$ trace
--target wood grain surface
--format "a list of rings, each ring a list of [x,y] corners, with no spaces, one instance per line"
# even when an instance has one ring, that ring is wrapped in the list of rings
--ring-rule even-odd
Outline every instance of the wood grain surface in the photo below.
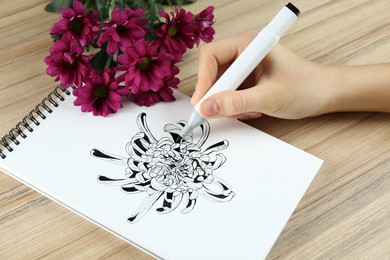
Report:
[[[390,115],[383,113],[336,113],[302,120],[282,120],[265,116],[247,123],[325,160],[324,164],[291,217],[269,255],[267,259],[390,259]],[[123,241],[0,172],[0,259],[151,259],[151,257]],[[366,64],[390,62],[390,0],[324,0],[320,1],[297,0],[293,2],[301,9],[302,15],[280,42],[303,57],[323,64]],[[46,66],[43,61],[52,42],[48,32],[60,15],[44,12],[48,0],[12,1],[0,0],[0,136],[4,135],[12,128],[57,85],[53,79],[45,74]],[[214,1],[216,22],[216,39],[236,34],[250,28],[262,28],[286,2],[271,0],[224,0]],[[192,94],[197,77],[197,48],[187,52],[180,66],[180,91],[188,95]],[[199,0],[196,4],[186,5],[186,9],[195,13],[209,5],[211,1]],[[240,241],[237,241],[237,250],[240,250]]]

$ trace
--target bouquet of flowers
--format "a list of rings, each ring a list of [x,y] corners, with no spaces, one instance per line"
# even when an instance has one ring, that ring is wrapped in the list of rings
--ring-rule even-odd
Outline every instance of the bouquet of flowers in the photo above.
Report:
[[[64,88],[73,87],[73,93],[76,97],[73,105],[80,106],[83,112],[91,112],[95,115],[107,116],[122,107],[122,99],[129,96],[139,105],[148,106],[161,101],[175,101],[172,88],[177,88],[180,81],[177,77],[179,70],[177,63],[181,61],[184,53],[202,41],[207,43],[212,41],[215,32],[212,26],[214,22],[213,7],[208,7],[197,15],[185,10],[181,5],[183,0],[178,0],[175,6],[168,0],[168,4],[172,11],[168,13],[164,11],[161,0],[86,0],[82,1],[74,0],[52,0],[45,10],[62,12],[60,20],[53,25],[50,32],[54,40],[54,44],[49,50],[50,55],[45,58],[45,62],[48,66],[46,72],[60,82]]]

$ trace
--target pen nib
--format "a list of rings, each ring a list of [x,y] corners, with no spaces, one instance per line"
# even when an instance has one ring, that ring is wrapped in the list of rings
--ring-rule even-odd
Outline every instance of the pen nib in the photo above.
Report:
[[[183,138],[187,136],[191,131],[191,127],[189,127],[188,123],[182,130],[180,136]]]

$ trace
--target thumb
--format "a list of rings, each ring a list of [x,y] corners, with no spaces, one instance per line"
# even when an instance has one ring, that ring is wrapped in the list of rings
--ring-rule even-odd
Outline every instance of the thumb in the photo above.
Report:
[[[266,104],[265,103],[266,99],[263,97],[265,96],[261,88],[252,87],[247,89],[241,90],[232,90],[222,91],[215,94],[203,101],[200,107],[200,111],[203,116],[207,118],[222,117],[226,117],[248,112],[264,112],[262,111]]]

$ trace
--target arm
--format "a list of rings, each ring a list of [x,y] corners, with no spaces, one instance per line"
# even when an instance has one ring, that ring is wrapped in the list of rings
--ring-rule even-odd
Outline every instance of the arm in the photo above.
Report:
[[[252,73],[237,91],[222,91],[210,97],[203,102],[200,109],[203,116],[208,118],[217,117],[230,117],[244,119],[259,117],[263,113],[272,116],[289,119],[303,118],[338,111],[377,111],[390,112],[390,64],[358,66],[333,66],[314,63],[304,59],[278,44]],[[199,60],[198,81],[192,99],[192,104],[196,104],[203,95],[256,35],[258,31],[249,31],[237,36],[223,39],[204,46],[200,49]]]
[[[329,105],[324,112],[347,111],[367,111],[390,112],[390,64],[378,64],[376,65],[350,66],[333,66],[335,77],[335,83],[330,92],[329,99]]]

